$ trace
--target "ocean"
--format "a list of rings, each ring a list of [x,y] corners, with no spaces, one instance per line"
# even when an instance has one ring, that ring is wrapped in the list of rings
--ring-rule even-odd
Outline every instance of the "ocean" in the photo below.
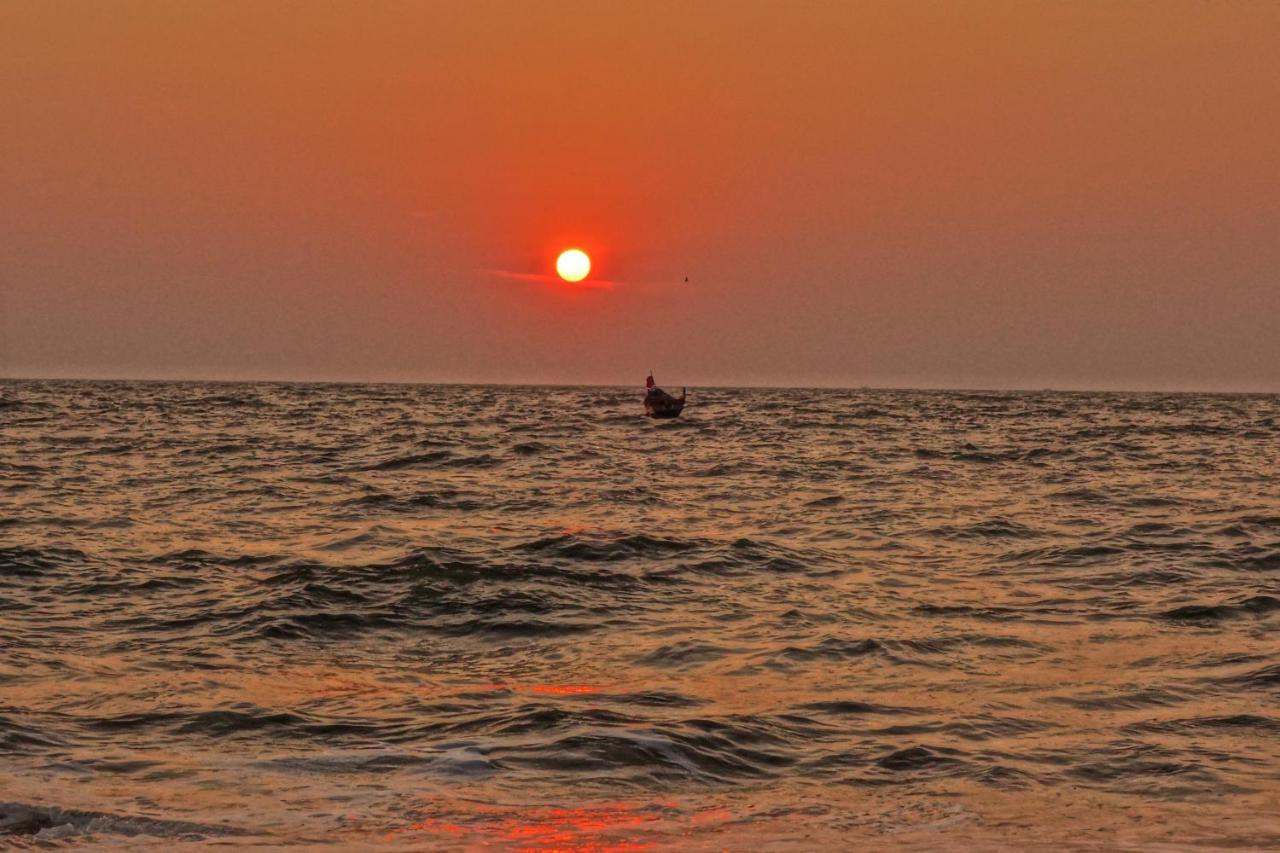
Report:
[[[5,381],[0,420],[0,846],[323,846],[336,848],[552,851],[1273,847],[1280,839],[1280,396],[691,388],[683,418],[656,422],[643,417],[642,388]]]

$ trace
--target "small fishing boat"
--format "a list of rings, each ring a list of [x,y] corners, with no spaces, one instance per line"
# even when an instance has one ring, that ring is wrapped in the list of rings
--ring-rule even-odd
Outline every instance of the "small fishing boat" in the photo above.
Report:
[[[647,416],[655,418],[674,418],[680,415],[685,404],[687,389],[682,388],[682,394],[677,398],[657,387],[651,372],[646,381],[646,393],[644,403]]]

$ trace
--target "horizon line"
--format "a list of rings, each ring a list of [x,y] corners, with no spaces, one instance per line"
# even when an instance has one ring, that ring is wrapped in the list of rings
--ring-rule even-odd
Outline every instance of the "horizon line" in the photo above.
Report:
[[[0,376],[0,383],[45,382],[282,385],[378,385],[534,388],[603,388],[614,389],[631,387],[631,383],[565,382],[462,381],[315,379],[240,378],[236,379],[106,376]],[[1160,389],[1156,388],[1018,386],[1001,387],[965,386],[942,386],[882,384],[841,385],[805,384],[787,385],[765,384],[723,384],[685,385],[679,387],[713,390],[813,390],[836,391],[894,391],[984,393],[1144,394],[1250,396],[1280,396],[1280,390],[1216,390],[1201,388]]]

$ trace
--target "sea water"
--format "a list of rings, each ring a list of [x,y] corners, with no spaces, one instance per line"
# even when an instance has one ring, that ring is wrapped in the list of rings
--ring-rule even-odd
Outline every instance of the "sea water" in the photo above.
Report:
[[[691,389],[683,418],[664,422],[643,418],[642,389],[375,385],[5,382],[0,410],[0,803],[1,844],[282,845],[596,851],[1189,844],[1280,845],[1280,398],[1274,396]]]

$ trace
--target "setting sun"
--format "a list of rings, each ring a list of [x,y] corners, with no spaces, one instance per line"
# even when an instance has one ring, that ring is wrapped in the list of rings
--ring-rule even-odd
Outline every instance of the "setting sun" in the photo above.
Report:
[[[561,278],[570,282],[580,282],[589,274],[591,267],[591,262],[586,253],[578,249],[568,249],[559,255],[556,262],[556,270]]]

